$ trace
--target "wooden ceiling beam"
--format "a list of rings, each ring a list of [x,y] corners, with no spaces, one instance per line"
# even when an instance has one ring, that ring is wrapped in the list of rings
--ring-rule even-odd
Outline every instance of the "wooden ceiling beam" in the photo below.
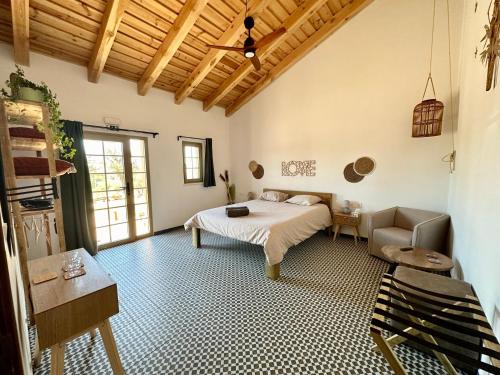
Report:
[[[145,95],[154,84],[174,55],[195,23],[208,1],[209,0],[188,0],[185,4],[182,9],[158,50],[144,72],[138,83],[138,94]]]
[[[226,116],[229,117],[242,107],[296,63],[303,57],[342,26],[349,20],[372,2],[374,0],[353,0],[350,4],[345,6],[339,11],[316,32],[272,69],[263,77],[249,89],[230,105],[226,109]]]
[[[181,104],[210,72],[224,56],[227,52],[227,51],[210,48],[208,52],[179,89],[175,92],[175,101],[177,104]],[[214,44],[219,45],[227,45],[231,46],[238,41],[241,35],[245,30],[243,23],[246,13],[244,8],[233,21],[230,26]],[[248,14],[257,17],[267,6],[270,0],[252,0],[249,6]]]
[[[29,0],[11,0],[12,25],[13,35],[14,59],[16,64],[19,64],[29,66]]]
[[[91,56],[88,66],[88,80],[91,82],[97,83],[103,70],[112,47],[121,21],[125,13],[125,9],[129,1],[130,0],[109,0],[107,4],[98,35]]]
[[[303,3],[281,24],[286,29],[286,33],[281,36],[263,48],[258,50],[257,54],[262,63],[273,51],[299,27],[316,12],[319,8],[325,4],[327,0],[308,0]],[[247,60],[227,79],[204,101],[203,106],[204,111],[208,111],[230,92],[233,88],[247,76],[254,68],[251,62]]]

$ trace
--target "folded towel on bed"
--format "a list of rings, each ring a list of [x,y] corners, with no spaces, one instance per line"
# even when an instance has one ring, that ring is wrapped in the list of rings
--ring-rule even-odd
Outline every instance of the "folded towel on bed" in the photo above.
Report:
[[[244,206],[237,206],[233,207],[226,207],[226,215],[229,217],[236,217],[247,216],[249,215],[249,211],[248,207]]]

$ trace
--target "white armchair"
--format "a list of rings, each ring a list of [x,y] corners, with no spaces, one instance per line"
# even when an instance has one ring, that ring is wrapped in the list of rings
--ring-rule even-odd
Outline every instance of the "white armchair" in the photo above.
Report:
[[[428,211],[416,209],[400,207],[395,207],[374,213],[370,216],[368,224],[368,245],[370,254],[386,260],[380,249],[386,245],[409,246],[420,247],[437,251],[443,253],[445,252],[450,219],[449,215]]]

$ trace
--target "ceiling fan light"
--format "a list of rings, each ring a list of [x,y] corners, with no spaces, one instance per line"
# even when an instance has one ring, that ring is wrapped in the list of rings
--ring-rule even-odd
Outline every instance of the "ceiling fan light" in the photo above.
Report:
[[[255,56],[255,52],[251,50],[248,50],[244,52],[244,56],[247,58],[251,58]]]

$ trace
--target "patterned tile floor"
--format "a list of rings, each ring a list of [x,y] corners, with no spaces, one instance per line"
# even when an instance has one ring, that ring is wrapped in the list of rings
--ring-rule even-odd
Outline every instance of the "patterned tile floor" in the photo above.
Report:
[[[392,374],[381,355],[370,350],[372,342],[368,332],[368,324],[381,274],[387,270],[387,264],[367,254],[366,242],[355,247],[351,238],[340,238],[334,243],[321,232],[289,251],[282,265],[282,279],[274,282],[264,277],[264,255],[260,247],[202,232],[202,249],[192,249],[190,232],[175,231],[100,252],[96,258],[118,283],[120,311],[111,321],[123,365],[127,374],[255,374],[263,375],[296,374],[381,375]],[[66,346],[65,374],[112,374],[99,334],[93,340],[86,334]],[[397,351],[412,375],[444,374],[440,364],[429,356],[402,345]],[[49,352],[44,351],[41,366],[34,371],[36,375],[50,373]]]

